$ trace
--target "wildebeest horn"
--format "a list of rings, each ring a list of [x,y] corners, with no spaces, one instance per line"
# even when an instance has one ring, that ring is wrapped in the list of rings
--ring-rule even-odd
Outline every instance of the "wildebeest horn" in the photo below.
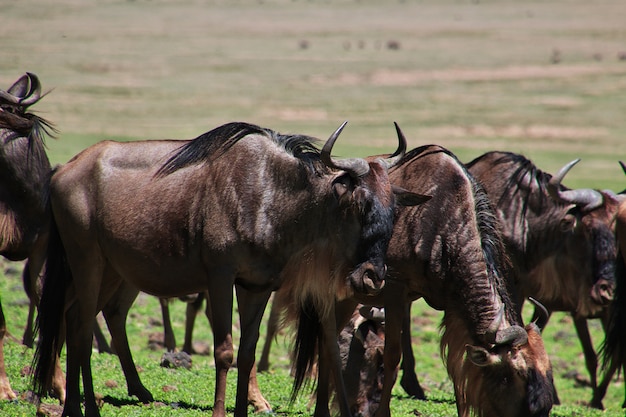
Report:
[[[347,171],[358,177],[362,176],[368,173],[370,169],[368,164],[364,159],[356,158],[338,160],[331,158],[331,151],[334,144],[339,135],[347,123],[346,120],[329,138],[322,149],[320,155],[322,162],[328,167]]]
[[[496,345],[510,344],[513,346],[518,346],[527,343],[528,335],[525,329],[517,325],[513,325],[504,329],[499,329],[501,323],[504,317],[504,306],[503,304],[490,325],[485,335],[486,342]]]
[[[0,98],[12,104],[17,104],[26,107],[35,103],[41,98],[41,86],[39,82],[38,77],[34,74],[28,72],[22,76],[6,91],[0,90]]]
[[[389,169],[394,166],[404,157],[406,150],[407,146],[407,142],[405,137],[398,124],[394,121],[394,126],[395,126],[398,138],[398,147],[396,151],[389,157],[382,160]]]
[[[529,301],[535,306],[538,311],[536,314],[536,318],[533,323],[538,327],[541,332],[549,320],[550,314],[544,305],[534,298],[532,297],[528,297]]]
[[[624,162],[620,161],[619,160],[620,165],[622,168],[625,174],[626,174],[626,164]]]
[[[24,98],[24,99],[20,101],[20,104],[25,107],[29,106],[33,104],[39,100],[41,96],[41,85],[38,78],[35,74],[26,72],[30,80],[30,89],[28,93]]]
[[[366,319],[375,321],[381,323],[385,321],[385,312],[384,308],[380,308],[372,306],[362,306],[359,310],[359,314]]]
[[[552,198],[558,201],[569,204],[574,204],[582,206],[583,210],[588,211],[598,207],[603,204],[603,197],[601,193],[595,190],[591,189],[563,190],[560,189],[561,182],[570,169],[577,163],[581,160],[580,159],[576,159],[567,164],[554,176],[550,180],[548,184],[548,191]]]

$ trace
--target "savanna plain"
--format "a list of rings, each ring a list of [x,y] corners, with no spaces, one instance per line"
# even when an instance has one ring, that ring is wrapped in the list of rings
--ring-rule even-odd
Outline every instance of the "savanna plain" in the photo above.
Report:
[[[362,156],[390,152],[396,147],[394,120],[404,130],[410,148],[433,143],[448,147],[465,163],[491,149],[522,153],[551,174],[573,159],[583,159],[563,181],[567,186],[625,190],[626,178],[617,161],[626,159],[626,33],[624,1],[488,1],[260,0],[256,1],[70,0],[0,1],[0,88],[8,88],[25,70],[37,74],[48,94],[31,109],[57,126],[57,138],[47,140],[48,155],[53,164],[61,164],[91,144],[107,139],[126,141],[144,139],[193,138],[227,121],[247,121],[285,133],[302,133],[325,139],[344,119],[350,122],[336,145],[336,156]],[[116,356],[94,353],[91,357],[96,390],[102,397],[102,416],[193,416],[211,413],[215,376],[212,355],[194,355],[192,370],[172,370],[158,366],[163,350],[148,348],[148,337],[163,330],[157,299],[142,294],[131,310],[127,325],[132,351],[142,379],[158,401],[145,406],[126,394],[125,382]],[[604,400],[605,412],[584,406],[592,396],[582,353],[570,315],[556,312],[542,335],[554,366],[555,382],[562,404],[553,408],[552,416],[623,416],[624,376],[614,379]],[[413,305],[412,336],[420,380],[427,391],[428,401],[411,400],[396,386],[391,410],[395,416],[455,416],[453,391],[439,355],[439,313],[420,301]],[[0,292],[11,335],[4,344],[9,377],[19,400],[0,403],[0,416],[35,416],[35,407],[27,401],[30,384],[28,370],[34,351],[20,344],[28,303],[21,284],[21,263],[2,262]],[[290,404],[289,353],[291,329],[279,334],[272,353],[270,371],[259,375],[260,388],[279,416],[312,415],[310,398],[304,394]],[[177,341],[183,343],[185,305],[173,300],[171,307]],[[199,316],[193,338],[211,345],[212,335],[207,320]],[[227,406],[233,412],[236,369],[231,370]],[[589,322],[596,348],[604,336],[599,321]]]

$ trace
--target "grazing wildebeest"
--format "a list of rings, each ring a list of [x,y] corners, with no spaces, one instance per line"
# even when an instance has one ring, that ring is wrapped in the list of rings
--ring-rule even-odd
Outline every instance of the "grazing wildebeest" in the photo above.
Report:
[[[383,384],[384,327],[384,311],[372,307],[358,305],[349,322],[340,332],[338,340],[342,364],[342,370],[346,386],[348,401],[352,415],[363,417],[369,417],[374,415],[379,405]]]
[[[405,153],[406,142],[400,142],[396,157],[368,162],[361,158],[338,160],[331,157],[331,150],[343,126],[331,136],[320,152],[312,143],[314,139],[300,135],[284,135],[247,123],[228,123],[187,142],[167,140],[121,143],[104,141],[85,150],[55,172],[50,183],[51,227],[43,293],[38,318],[40,336],[35,358],[35,391],[43,394],[49,385],[52,359],[63,344],[62,322],[67,333],[67,397],[62,415],[82,416],[79,381],[82,370],[86,416],[98,416],[90,369],[91,333],[96,312],[102,310],[112,335],[112,341],[126,377],[129,393],[146,402],[154,398],[141,383],[130,354],[125,327],[127,312],[139,290],[164,298],[208,291],[211,307],[214,353],[217,374],[213,416],[225,416],[226,375],[233,361],[232,330],[233,286],[237,295],[241,327],[235,416],[247,416],[248,383],[262,314],[271,292],[287,283],[298,289],[299,300],[314,300],[316,312],[335,325],[332,310],[336,299],[345,298],[356,292],[379,292],[386,269],[384,257],[393,227],[395,195],[420,198],[390,186],[386,170]]]
[[[23,272],[25,289],[30,299],[30,312],[32,317],[37,301],[37,293],[35,289],[40,271],[45,259],[49,219],[46,204],[46,200],[51,166],[45,151],[44,137],[56,131],[51,124],[35,114],[28,112],[29,107],[41,99],[41,85],[37,76],[30,72],[22,76],[6,91],[0,89],[0,254],[13,262],[28,259]],[[5,318],[0,304],[0,399],[14,399],[15,395],[11,388],[4,369],[3,344],[6,328]],[[61,373],[57,373],[53,386],[56,394],[63,402],[64,396],[64,381]],[[28,331],[23,339],[28,344]],[[33,326],[26,325],[27,331]]]
[[[537,300],[549,310],[570,312],[582,344],[594,394],[591,404],[601,408],[601,397],[596,389],[597,357],[587,329],[587,318],[604,318],[613,293],[614,283],[615,240],[612,231],[618,199],[612,192],[587,189],[569,190],[560,184],[575,162],[568,164],[554,177],[540,170],[529,160],[522,155],[506,152],[489,152],[467,164],[469,172],[482,184],[495,207],[502,228],[505,245],[513,266],[514,278],[512,291],[516,296],[516,305],[520,313],[524,299],[530,296]],[[403,345],[402,386],[411,394],[421,390],[414,371],[414,360],[409,338]]]
[[[355,297],[364,304],[385,305],[385,325],[384,386],[377,416],[390,416],[389,405],[396,369],[401,353],[401,325],[409,301],[423,297],[430,306],[444,311],[442,349],[449,374],[454,384],[458,414],[465,417],[473,413],[481,417],[510,416],[547,416],[553,404],[553,388],[551,366],[538,329],[533,323],[523,328],[521,316],[515,308],[506,286],[509,272],[503,243],[499,234],[496,215],[485,192],[452,153],[441,147],[432,145],[418,148],[408,153],[388,174],[392,184],[432,196],[432,200],[422,206],[397,208],[393,235],[387,254],[388,275],[381,297]],[[326,415],[325,410],[319,410],[327,400],[328,373],[324,357],[319,356],[316,416]],[[296,344],[316,345],[305,336],[316,335],[314,328],[303,324],[303,318],[311,319],[312,314],[300,314]],[[296,376],[309,364],[296,356]],[[350,314],[354,308],[353,304],[338,309]],[[282,290],[277,293],[278,303],[285,295]]]
[[[613,295],[615,284],[616,243],[614,233],[615,218],[620,197],[612,192],[590,189],[567,189],[561,183],[566,174],[579,160],[566,164],[554,177],[542,172],[532,162],[520,155],[502,152],[490,152],[469,163],[468,168],[485,187],[491,199],[497,204],[499,217],[503,225],[505,242],[512,259],[516,278],[519,309],[523,298],[531,296],[538,300],[550,311],[561,311],[570,312],[583,349],[593,391],[591,406],[602,408],[602,397],[599,393],[596,376],[598,360],[591,341],[587,325],[587,319],[598,318],[605,320]]]

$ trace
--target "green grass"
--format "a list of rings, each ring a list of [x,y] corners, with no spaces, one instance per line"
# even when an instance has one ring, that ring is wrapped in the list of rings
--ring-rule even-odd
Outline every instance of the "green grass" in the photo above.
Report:
[[[0,88],[6,88],[25,71],[37,73],[48,95],[32,109],[55,124],[61,133],[57,140],[48,140],[48,152],[53,164],[63,163],[86,147],[103,139],[192,138],[226,121],[245,120],[288,133],[305,133],[325,139],[344,119],[350,122],[337,145],[337,156],[360,156],[392,151],[396,142],[392,121],[400,123],[412,148],[432,142],[450,148],[464,162],[493,149],[523,153],[549,173],[575,158],[583,158],[564,181],[568,186],[624,190],[626,181],[617,161],[626,159],[626,62],[617,58],[626,51],[626,35],[622,2],[606,0],[519,1],[399,0],[205,0],[109,0],[93,2],[78,0],[0,2],[2,57],[0,61]],[[127,397],[117,359],[104,355],[92,356],[97,390],[112,401],[105,402],[103,415],[206,415],[212,404],[214,374],[211,358],[195,357],[193,371],[167,371],[158,366],[160,353],[147,350],[147,335],[162,329],[144,318],[160,316],[157,301],[144,296],[133,309],[128,328],[136,361],[144,370],[141,378],[163,405],[140,406]],[[623,379],[613,384],[605,402],[609,410],[602,414],[581,405],[590,398],[589,389],[576,382],[576,373],[586,379],[583,357],[569,317],[555,314],[544,336],[555,366],[557,387],[564,405],[555,408],[552,416],[622,416]],[[413,326],[420,376],[431,401],[421,402],[405,398],[397,386],[392,406],[395,415],[454,416],[452,390],[438,354],[438,313],[417,302]],[[279,338],[272,373],[260,377],[261,388],[281,415],[308,415],[306,397],[289,407],[288,398],[290,384],[286,343]],[[26,317],[23,294],[18,276],[9,272],[0,287],[11,333],[20,337]],[[7,361],[13,388],[21,394],[28,389],[27,378],[19,375],[33,353],[12,340],[7,342]],[[0,416],[34,415],[34,409],[23,401],[0,404]],[[182,341],[183,305],[173,303],[178,341]],[[198,319],[197,339],[210,341],[211,335],[205,320]],[[592,323],[596,345],[602,340],[599,323]],[[232,410],[234,397],[232,384],[227,403]],[[116,381],[117,388],[106,388],[106,380]],[[388,41],[396,41],[400,48],[388,49]],[[164,385],[177,388],[165,393]]]
[[[156,298],[141,294],[129,314],[128,331],[131,348],[142,381],[155,397],[155,403],[145,406],[127,395],[125,381],[116,356],[94,352],[91,359],[95,392],[104,398],[102,416],[192,416],[209,414],[212,408],[215,373],[212,356],[194,355],[192,370],[175,370],[159,367],[163,350],[152,350],[147,346],[150,334],[162,332],[160,309]],[[612,383],[604,403],[607,411],[589,409],[584,404],[591,396],[581,351],[571,320],[566,314],[555,313],[544,333],[544,340],[554,366],[556,386],[563,404],[554,408],[551,416],[599,416],[612,417],[623,416],[622,404],[624,392],[624,380],[620,378]],[[412,334],[417,363],[418,376],[427,393],[428,401],[419,401],[408,398],[399,385],[395,387],[391,406],[393,415],[456,416],[453,389],[439,355],[439,325],[441,314],[420,301],[414,304]],[[270,371],[259,375],[259,384],[263,393],[278,415],[286,416],[311,415],[309,396],[304,393],[292,404],[288,403],[292,381],[289,371],[288,350],[291,330],[279,335],[273,346]],[[5,356],[12,388],[19,394],[21,400],[10,402],[0,402],[0,416],[33,416],[36,409],[25,400],[31,382],[25,368],[31,364],[33,351],[23,346],[16,340],[8,339],[5,345]],[[5,263],[1,272],[4,276],[0,283],[0,292],[9,330],[15,338],[20,339],[26,318],[27,300],[21,286],[20,263]],[[184,332],[184,303],[175,301],[170,303],[175,334],[180,346]],[[212,336],[206,318],[198,317],[193,340],[212,344]],[[229,384],[227,394],[227,409],[231,414],[234,408],[236,368],[229,373]],[[591,321],[592,336],[597,346],[602,339],[602,332],[598,322]],[[235,345],[238,339],[238,326],[234,324]],[[262,325],[262,335],[265,334],[266,317]],[[258,353],[265,338],[261,337]],[[46,399],[49,403],[54,404],[56,400]]]

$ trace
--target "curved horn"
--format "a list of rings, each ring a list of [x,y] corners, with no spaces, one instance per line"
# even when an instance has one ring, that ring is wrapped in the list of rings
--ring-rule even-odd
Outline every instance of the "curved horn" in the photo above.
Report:
[[[539,329],[541,332],[545,328],[550,316],[550,314],[544,305],[537,300],[532,297],[528,297],[528,299],[536,308],[536,318],[533,322]]]
[[[619,162],[619,163],[622,168],[622,169],[626,175],[626,164],[624,162],[620,161]]]
[[[337,138],[347,123],[346,120],[330,137],[325,144],[320,153],[320,158],[325,165],[331,168],[348,171],[358,178],[368,173],[370,168],[367,162],[363,159],[357,158],[338,160],[331,157],[331,151]]]
[[[510,344],[513,346],[520,346],[526,344],[528,341],[528,334],[524,328],[517,325],[513,325],[505,329],[499,331],[496,337],[495,344],[500,345]]]
[[[581,206],[586,211],[594,209],[603,204],[603,197],[601,193],[595,190],[591,189],[561,190],[561,182],[565,176],[574,165],[580,161],[580,159],[576,159],[562,167],[556,175],[551,178],[548,184],[548,191],[551,197],[557,201],[568,204],[573,204]]]
[[[485,335],[486,342],[496,345],[510,344],[514,346],[518,346],[527,343],[528,335],[525,329],[517,325],[513,325],[504,329],[498,330],[504,317],[504,306],[503,304],[490,325]]]
[[[41,86],[37,76],[34,74],[28,72],[22,76],[6,91],[0,90],[0,99],[4,100],[12,104],[17,104],[26,107],[31,105],[38,101],[41,97]]]
[[[37,102],[41,97],[41,85],[38,78],[35,74],[26,72],[30,80],[30,88],[28,93],[20,102],[21,105],[25,107],[29,106]]]
[[[407,142],[405,137],[398,124],[395,121],[394,124],[397,134],[398,138],[398,147],[396,151],[388,158],[382,160],[388,169],[396,165],[405,155],[407,146]]]
[[[373,321],[381,323],[385,321],[385,312],[384,308],[380,308],[372,306],[362,306],[359,310],[359,314],[364,318],[368,320],[373,320]]]

